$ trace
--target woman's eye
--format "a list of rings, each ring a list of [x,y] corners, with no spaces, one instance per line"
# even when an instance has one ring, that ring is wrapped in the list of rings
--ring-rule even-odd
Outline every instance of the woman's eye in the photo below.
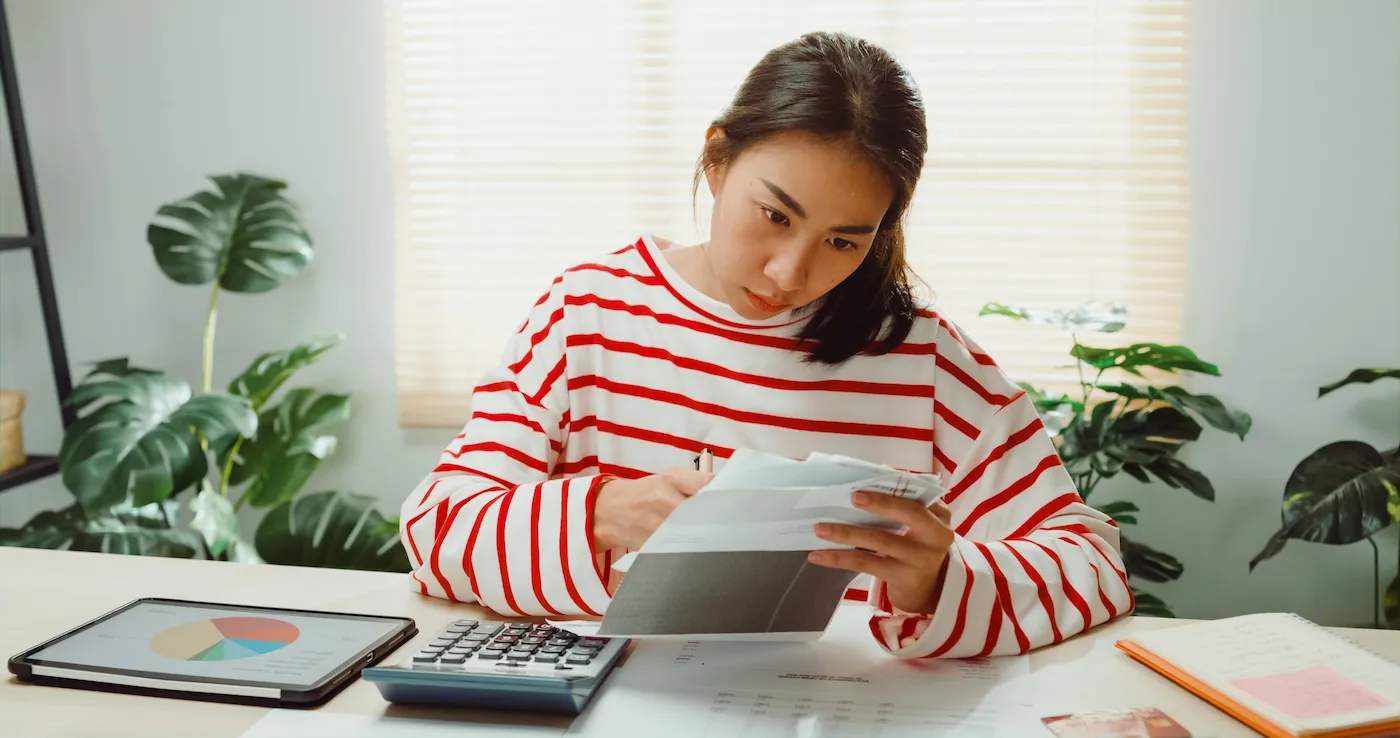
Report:
[[[788,218],[783,214],[771,209],[765,207],[761,209],[766,217],[772,222],[778,224],[783,225],[788,223]]]
[[[845,239],[836,238],[831,241],[838,250],[843,251],[850,250],[858,248],[858,245]]]

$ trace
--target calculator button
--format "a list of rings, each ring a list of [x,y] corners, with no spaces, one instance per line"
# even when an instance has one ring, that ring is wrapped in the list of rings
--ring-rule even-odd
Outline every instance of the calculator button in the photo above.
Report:
[[[485,623],[473,631],[474,634],[492,635],[499,632],[502,628],[502,624],[498,623]]]
[[[457,639],[450,637],[440,637],[434,639],[430,645],[445,647],[454,643]]]
[[[556,663],[559,661],[560,655],[555,653],[541,653],[534,656],[534,661],[541,663]]]
[[[511,647],[510,644],[493,643],[485,646],[483,650],[490,651],[502,652],[507,650]]]
[[[520,640],[521,643],[532,644],[537,645],[541,645],[545,643],[546,639],[532,636],[533,637],[525,637]]]
[[[476,657],[481,660],[499,660],[503,658],[504,651],[490,650],[484,650]]]
[[[573,641],[568,639],[560,638],[555,638],[548,641],[546,645],[553,646],[562,646],[566,647],[572,645]]]
[[[536,632],[543,633],[550,633],[554,632],[558,629],[547,624],[535,625],[532,630]]]
[[[450,653],[442,657],[440,661],[445,664],[463,664],[468,657],[468,654],[459,654],[461,653],[454,654]]]
[[[479,621],[473,620],[466,619],[468,620],[459,620],[454,623],[454,627],[459,626],[470,629],[476,627]]]
[[[566,663],[573,665],[585,665],[590,663],[592,659],[592,656],[579,654],[568,655]]]
[[[448,653],[455,654],[468,654],[473,652],[477,649],[470,645],[457,645],[448,650]]]
[[[519,652],[513,651],[506,655],[507,659],[515,661],[528,661],[532,656],[532,654],[528,652]]]
[[[513,643],[518,640],[518,636],[512,635],[500,635],[495,638],[495,643]]]
[[[413,660],[414,663],[430,663],[435,661],[438,657],[438,653],[424,650],[414,655]]]
[[[602,638],[589,637],[591,638],[582,638],[579,645],[590,646],[596,646],[600,648],[608,643],[610,639]]]
[[[541,653],[563,654],[567,650],[566,646],[560,645],[545,645],[540,650]]]
[[[461,640],[465,642],[482,642],[488,640],[491,636],[480,633],[472,633],[464,636]]]

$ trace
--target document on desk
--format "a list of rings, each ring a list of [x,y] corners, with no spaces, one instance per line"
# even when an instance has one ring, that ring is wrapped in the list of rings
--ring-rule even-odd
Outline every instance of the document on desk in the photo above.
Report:
[[[645,640],[637,643],[624,665],[616,669],[566,735],[578,738],[649,738],[663,734],[668,738],[733,738],[790,736],[804,738],[930,738],[1019,734],[1029,712],[1029,658],[1024,656],[979,660],[899,660],[888,654],[869,637],[866,607],[840,606],[828,632],[819,640],[803,643],[727,643],[712,641]]]
[[[811,565],[806,555],[813,550],[845,547],[816,537],[813,527],[820,522],[837,522],[899,530],[902,524],[855,508],[849,500],[858,489],[918,500],[923,505],[931,504],[946,491],[932,474],[913,474],[851,458],[817,453],[800,460],[740,449],[701,491],[678,506],[638,551],[623,558],[615,568],[626,572],[597,632],[602,636],[712,638],[731,640],[808,640],[821,636],[855,573]]]
[[[494,724],[459,721],[365,715],[328,712],[324,710],[273,709],[243,733],[240,738],[356,738],[561,738],[564,734],[563,728],[522,724]]]

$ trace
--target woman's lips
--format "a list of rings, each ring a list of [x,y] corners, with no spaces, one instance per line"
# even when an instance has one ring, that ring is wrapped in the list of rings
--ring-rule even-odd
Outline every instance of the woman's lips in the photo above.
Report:
[[[786,310],[789,306],[785,304],[772,302],[753,293],[745,288],[746,295],[750,303],[757,309],[765,312],[776,313]]]

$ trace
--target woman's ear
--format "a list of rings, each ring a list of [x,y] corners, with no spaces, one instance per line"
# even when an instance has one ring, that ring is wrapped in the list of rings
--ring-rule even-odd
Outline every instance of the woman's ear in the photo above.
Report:
[[[718,190],[723,180],[727,167],[723,164],[705,168],[705,178],[712,198],[718,198]],[[712,127],[706,130],[706,147],[722,145],[726,135],[722,128]]]

